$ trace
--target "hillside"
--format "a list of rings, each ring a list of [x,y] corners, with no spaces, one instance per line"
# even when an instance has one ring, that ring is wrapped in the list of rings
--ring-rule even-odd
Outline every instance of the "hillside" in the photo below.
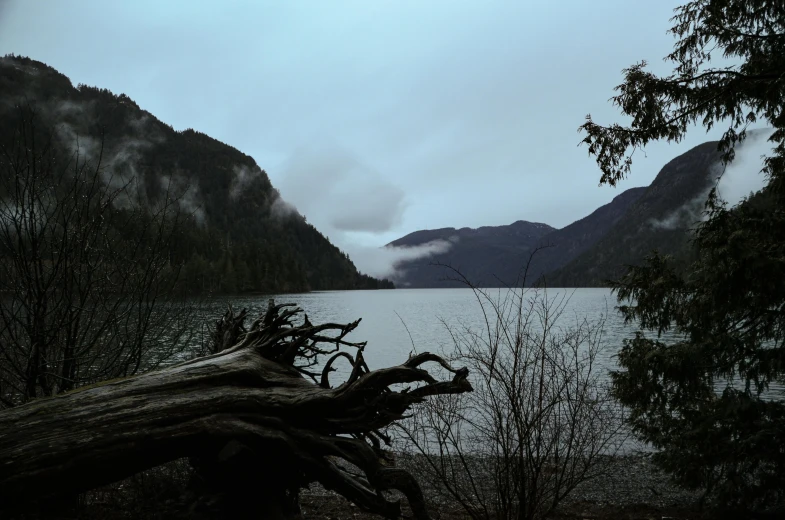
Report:
[[[719,159],[716,142],[706,142],[667,162],[649,187],[628,189],[584,218],[558,230],[544,224],[517,223],[510,226],[486,227],[462,233],[451,228],[415,232],[393,242],[387,246],[405,246],[422,245],[435,240],[451,240],[452,246],[445,252],[425,259],[398,264],[402,276],[396,281],[399,285],[411,287],[449,287],[457,284],[441,280],[447,273],[438,267],[428,266],[429,262],[449,264],[460,269],[474,284],[490,287],[520,285],[522,271],[533,250],[541,245],[528,267],[525,284],[544,283],[553,287],[579,287],[607,285],[607,280],[617,277],[625,271],[625,266],[639,263],[654,249],[673,256],[680,262],[687,262],[689,253],[689,230],[699,218],[707,194],[716,176],[715,168]],[[509,231],[516,226],[525,231],[519,234]]]
[[[542,275],[558,269],[580,255],[608,234],[613,228],[627,213],[630,207],[638,201],[647,190],[646,186],[629,189],[614,197],[611,202],[602,206],[587,216],[545,236],[538,245],[543,246],[532,258],[526,280],[528,286],[538,281]],[[516,268],[515,264],[509,268]]]
[[[194,129],[177,131],[141,108],[126,95],[83,85],[73,86],[68,78],[47,65],[27,58],[7,56],[0,60],[0,145],[7,142],[17,123],[18,105],[30,105],[37,114],[38,124],[52,129],[56,146],[65,150],[78,150],[81,156],[96,163],[100,159],[107,183],[137,180],[146,200],[153,205],[168,189],[179,195],[181,208],[194,216],[194,224],[176,246],[174,260],[184,264],[183,274],[192,290],[229,293],[248,291],[272,292],[392,287],[391,283],[360,274],[347,256],[332,244],[279,196],[266,174],[251,157]]]
[[[549,286],[570,287],[599,286],[607,285],[607,280],[618,278],[626,270],[625,266],[638,264],[653,250],[673,256],[680,262],[686,262],[689,257],[689,230],[699,219],[703,204],[716,176],[715,168],[720,157],[716,142],[706,142],[673,159],[665,165],[645,192],[604,237],[563,267],[548,274],[545,278]]]
[[[586,217],[558,230],[545,224],[536,224],[520,221],[508,226],[482,227],[475,230],[466,228],[459,230],[452,228],[418,231],[392,242],[388,246],[416,246],[439,240],[451,240],[452,246],[445,252],[428,258],[399,264],[403,277],[397,281],[401,286],[416,287],[439,287],[458,286],[455,282],[443,281],[447,273],[444,269],[428,264],[432,262],[448,264],[461,270],[472,283],[488,287],[519,285],[532,252],[539,246],[547,246],[540,249],[532,259],[526,277],[527,283],[531,283],[544,273],[562,266],[580,254],[604,236],[633,203],[645,192],[646,188],[632,188],[615,197],[611,202],[599,208]]]
[[[391,242],[387,247],[408,247],[422,245],[436,241],[446,241],[450,243],[449,249],[443,253],[402,263],[397,267],[405,274],[397,282],[399,286],[416,288],[427,287],[459,287],[461,283],[448,279],[456,275],[447,269],[433,264],[437,263],[448,264],[457,269],[473,283],[488,286],[494,286],[506,283],[514,283],[519,272],[502,269],[512,262],[525,262],[530,250],[545,236],[555,230],[546,224],[518,221],[510,225],[502,226],[486,226],[475,229],[469,228],[447,228],[417,231]]]

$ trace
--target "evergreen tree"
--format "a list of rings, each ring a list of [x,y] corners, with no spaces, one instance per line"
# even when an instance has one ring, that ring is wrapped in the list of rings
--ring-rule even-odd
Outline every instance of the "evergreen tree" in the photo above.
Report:
[[[630,125],[599,126],[589,117],[582,127],[584,142],[602,170],[601,182],[612,185],[629,173],[634,151],[653,141],[679,142],[692,124],[701,124],[708,130],[716,124],[729,124],[719,144],[725,164],[734,159],[734,146],[747,137],[746,127],[760,119],[775,128],[769,140],[775,149],[765,160],[766,188],[731,208],[712,190],[706,204],[707,220],[698,227],[693,238],[695,259],[688,269],[675,269],[671,259],[654,254],[644,265],[632,268],[615,285],[625,319],[639,323],[641,331],[624,345],[619,355],[620,370],[613,374],[615,395],[630,408],[633,431],[658,449],[653,460],[687,486],[705,489],[724,506],[764,508],[782,504],[785,487],[785,396],[770,396],[769,385],[783,382],[785,370],[785,150],[785,3],[781,0],[695,0],[677,9],[670,32],[678,39],[673,52],[666,59],[675,64],[673,73],[663,78],[648,72],[644,61],[629,68],[613,102],[631,121]],[[675,331],[679,341],[663,341],[660,335],[667,330]],[[714,66],[710,59],[719,55],[724,58],[722,66]]]

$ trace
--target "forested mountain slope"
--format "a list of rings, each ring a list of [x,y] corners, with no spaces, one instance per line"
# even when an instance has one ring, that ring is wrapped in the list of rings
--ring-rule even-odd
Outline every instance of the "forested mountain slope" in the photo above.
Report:
[[[450,249],[430,257],[401,263],[399,267],[403,275],[396,281],[400,286],[417,287],[448,287],[459,286],[458,282],[445,280],[451,273],[433,263],[448,264],[460,270],[472,283],[486,287],[517,286],[525,282],[530,285],[542,275],[564,265],[598,241],[626,212],[630,206],[645,192],[646,188],[632,188],[615,197],[613,201],[599,208],[586,217],[558,230],[545,224],[520,221],[508,226],[488,226],[475,229],[464,228],[459,230],[452,228],[417,231],[388,244],[388,246],[418,246],[438,240],[445,240],[451,242]]]
[[[502,226],[486,226],[475,229],[469,228],[447,228],[416,231],[392,242],[386,247],[412,247],[440,241],[444,242],[445,252],[401,263],[398,267],[403,274],[397,281],[398,285],[404,287],[456,287],[464,285],[448,278],[455,277],[454,272],[434,264],[447,264],[457,269],[473,283],[487,287],[503,285],[507,282],[515,283],[520,266],[528,258],[530,250],[554,229],[546,224],[518,221],[510,225]],[[510,265],[514,265],[515,269],[510,269]]]
[[[30,106],[36,113],[37,124],[52,130],[54,145],[63,150],[78,150],[81,157],[101,166],[105,183],[136,182],[143,199],[152,206],[169,192],[178,196],[181,209],[193,214],[192,223],[173,246],[172,261],[183,265],[182,275],[192,291],[232,293],[246,291],[272,292],[392,287],[391,283],[360,274],[346,254],[340,251],[281,198],[266,174],[251,157],[194,129],[177,131],[141,108],[126,95],[84,85],[73,86],[68,78],[47,65],[27,58],[7,56],[0,59],[0,147],[13,137],[20,106]]]
[[[545,276],[549,286],[566,287],[605,286],[608,280],[617,278],[624,273],[627,265],[637,265],[654,250],[674,257],[677,262],[686,263],[690,257],[690,230],[700,218],[708,192],[716,180],[720,155],[717,149],[718,142],[706,142],[673,159],[665,165],[645,192],[603,238],[563,267]]]
[[[441,287],[458,286],[456,282],[443,280],[450,273],[430,263],[448,264],[459,269],[475,284],[487,287],[501,287],[522,284],[524,271],[527,267],[525,284],[530,285],[544,283],[552,287],[606,286],[608,280],[619,276],[630,265],[638,264],[653,250],[674,256],[677,262],[686,262],[689,258],[690,230],[700,218],[706,197],[719,172],[717,142],[706,142],[673,159],[664,166],[650,186],[628,189],[589,215],[561,229],[520,221],[509,226],[483,227],[476,230],[451,228],[417,231],[393,242],[387,246],[408,246],[423,245],[438,240],[448,240],[452,243],[447,250],[427,258],[403,262],[398,265],[401,275],[396,281],[400,286],[417,287]],[[536,251],[529,264],[529,258]]]

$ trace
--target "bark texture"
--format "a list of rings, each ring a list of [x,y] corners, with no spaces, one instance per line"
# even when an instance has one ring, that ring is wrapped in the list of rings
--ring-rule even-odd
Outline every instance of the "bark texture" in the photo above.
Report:
[[[401,365],[370,372],[362,358],[364,343],[350,343],[343,338],[360,323],[312,325],[300,309],[289,305],[275,305],[271,300],[267,311],[246,329],[244,311],[236,316],[230,309],[215,329],[215,353],[165,369],[81,389],[7,410],[0,414],[0,503],[6,506],[47,495],[75,493],[99,486],[181,457],[192,457],[207,466],[223,461],[252,460],[267,462],[258,472],[273,475],[276,490],[267,490],[259,496],[277,494],[284,510],[299,488],[315,480],[348,498],[362,508],[393,519],[400,515],[400,502],[385,499],[382,491],[396,489],[405,494],[416,517],[427,518],[420,487],[408,473],[389,464],[381,444],[386,438],[379,430],[402,418],[409,407],[430,395],[471,391],[466,369],[454,370],[436,355],[425,353],[412,357]],[[348,380],[333,389],[328,378],[335,360],[346,358],[354,367]],[[437,381],[420,365],[436,361],[455,375],[451,381]],[[319,356],[330,356],[326,363],[319,363]]]

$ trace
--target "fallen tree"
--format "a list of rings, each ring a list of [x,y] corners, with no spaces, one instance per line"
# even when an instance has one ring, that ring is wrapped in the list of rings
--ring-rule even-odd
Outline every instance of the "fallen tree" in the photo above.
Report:
[[[0,412],[0,509],[49,496],[79,493],[178,458],[191,457],[204,473],[217,472],[225,487],[245,490],[253,483],[253,499],[270,519],[298,516],[297,490],[315,480],[351,500],[360,507],[392,519],[400,516],[400,502],[385,498],[383,491],[398,490],[405,495],[416,518],[427,518],[421,490],[410,474],[391,465],[381,445],[387,438],[380,430],[403,417],[409,407],[430,395],[470,392],[467,369],[453,369],[438,356],[427,353],[416,355],[399,366],[369,371],[362,354],[365,343],[351,343],[344,338],[360,323],[311,325],[306,315],[299,323],[300,309],[290,305],[274,305],[272,299],[266,312],[245,329],[245,310],[237,316],[230,310],[216,328],[214,353],[157,371],[84,388]],[[352,364],[351,376],[333,389],[329,377],[335,362],[342,358]],[[437,381],[420,365],[435,361],[454,374],[452,381]],[[320,356],[330,356],[322,366]]]

